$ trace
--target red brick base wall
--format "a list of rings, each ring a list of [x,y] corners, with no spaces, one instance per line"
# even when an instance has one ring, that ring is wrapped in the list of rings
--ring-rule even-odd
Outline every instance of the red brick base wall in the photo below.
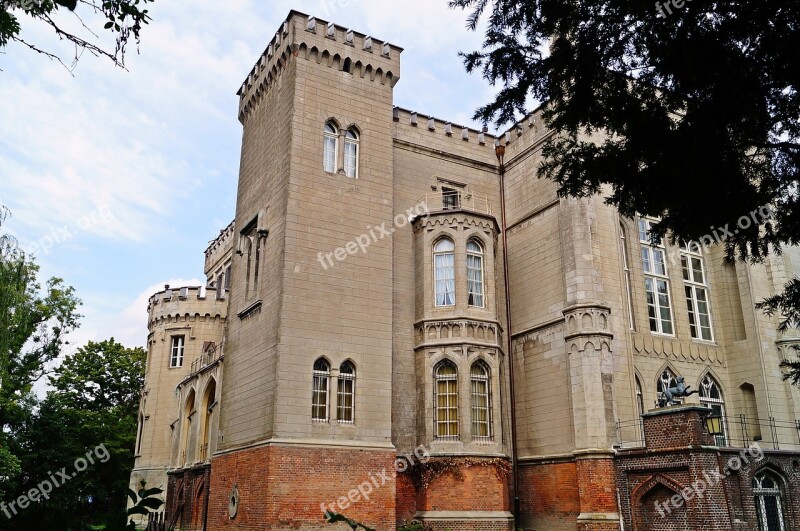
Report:
[[[571,461],[559,463],[541,463],[531,464],[523,462],[519,464],[519,494],[521,509],[521,522],[516,524],[527,529],[545,529],[549,531],[575,530],[577,517],[580,513],[580,506],[576,463]]]
[[[377,529],[394,529],[396,517],[394,451],[311,448],[272,445],[213,457],[208,522],[208,529],[262,530],[267,529],[321,529],[327,527],[322,513],[324,507]],[[239,490],[238,514],[232,520],[228,513],[229,496],[235,485]]]
[[[200,531],[204,529],[210,477],[210,468],[207,464],[189,469],[182,469],[168,473],[168,481],[166,507],[166,523],[184,531]]]

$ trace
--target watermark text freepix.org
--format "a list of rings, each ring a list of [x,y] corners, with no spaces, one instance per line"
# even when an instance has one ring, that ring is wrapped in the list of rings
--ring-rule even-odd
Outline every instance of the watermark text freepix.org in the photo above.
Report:
[[[369,501],[370,497],[374,490],[386,485],[394,476],[391,472],[384,468],[379,472],[370,472],[365,480],[357,486],[347,492],[346,496],[342,496],[330,503],[321,503],[320,507],[326,518],[329,518],[331,514],[337,514],[341,511],[347,510],[352,504],[362,500]],[[395,472],[403,472],[409,468],[415,460],[421,463],[425,463],[430,460],[430,455],[427,449],[423,446],[418,446],[411,454],[398,456],[395,460],[394,465]]]
[[[682,489],[680,493],[677,493],[663,502],[656,500],[654,505],[661,518],[665,518],[672,510],[681,508],[686,502],[696,498],[702,499],[709,488],[713,487],[732,474],[753,463],[757,463],[764,459],[765,455],[762,449],[756,442],[748,448],[743,449],[736,455],[730,457],[722,471],[716,470],[702,472],[704,477],[696,479],[693,484]]]
[[[39,502],[43,499],[47,500],[54,489],[59,487],[86,470],[90,464],[94,465],[98,461],[104,463],[110,459],[110,454],[104,444],[102,444],[88,451],[85,456],[77,457],[73,463],[74,471],[70,472],[64,467],[54,473],[48,471],[49,477],[38,483],[36,487],[32,488],[26,493],[8,503],[0,501],[0,511],[9,519],[18,514],[19,510],[23,510],[27,508],[33,503]]]
[[[370,245],[391,236],[397,228],[401,228],[414,220],[415,218],[424,216],[428,214],[428,210],[427,203],[421,202],[414,206],[409,208],[403,213],[397,214],[393,219],[394,227],[386,227],[387,221],[378,226],[374,226],[368,225],[366,228],[367,232],[359,236],[355,239],[336,249],[332,252],[325,253],[319,252],[316,259],[325,270],[335,265],[333,259],[335,258],[338,263],[344,260],[349,256],[357,254],[359,252],[366,253]]]

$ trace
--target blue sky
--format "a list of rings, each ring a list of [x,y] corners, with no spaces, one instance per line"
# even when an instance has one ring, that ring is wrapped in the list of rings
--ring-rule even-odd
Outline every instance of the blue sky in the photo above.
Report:
[[[258,2],[249,0],[174,2],[158,0],[149,8],[153,21],[144,30],[139,52],[130,44],[126,72],[107,61],[84,54],[71,76],[64,67],[13,43],[0,56],[0,203],[10,208],[13,216],[3,228],[15,234],[25,248],[34,250],[44,278],[57,275],[73,286],[84,303],[81,329],[71,337],[75,345],[112,336],[130,347],[146,343],[146,299],[166,283],[176,286],[203,282],[203,250],[234,215],[241,133],[235,92],[291,8],[404,47],[402,77],[395,89],[395,104],[467,125],[475,108],[489,101],[494,91],[480,76],[466,74],[456,52],[477,49],[483,35],[465,30],[465,13],[448,9],[446,0],[335,0]],[[23,18],[23,36],[70,62],[75,51],[52,36],[49,30]],[[76,19],[65,12],[60,19],[68,27],[76,27]],[[103,22],[88,18],[89,27],[101,27]]]

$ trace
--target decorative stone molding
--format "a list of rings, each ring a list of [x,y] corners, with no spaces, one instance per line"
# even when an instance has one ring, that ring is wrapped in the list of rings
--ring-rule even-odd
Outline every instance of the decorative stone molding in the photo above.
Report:
[[[454,225],[459,225],[478,228],[491,233],[495,238],[499,232],[499,228],[496,220],[493,215],[462,211],[447,211],[431,213],[427,215],[416,218],[414,222],[414,232],[418,232],[422,230],[445,227],[450,227]]]
[[[665,359],[671,359],[706,365],[711,365],[725,368],[726,364],[715,345],[706,344],[690,341],[659,337],[648,334],[633,333],[632,338],[632,349],[635,355]]]
[[[611,343],[613,336],[610,330],[609,320],[611,311],[609,307],[601,304],[577,304],[563,310],[565,334],[564,338],[568,346],[569,353],[574,350],[583,351],[590,347],[594,350],[604,350],[611,353]]]
[[[483,321],[468,319],[452,319],[450,320],[422,321],[415,323],[415,341],[418,348],[423,348],[442,345],[461,344],[467,342],[474,342],[487,345],[498,346],[502,344],[502,329],[496,321]]]

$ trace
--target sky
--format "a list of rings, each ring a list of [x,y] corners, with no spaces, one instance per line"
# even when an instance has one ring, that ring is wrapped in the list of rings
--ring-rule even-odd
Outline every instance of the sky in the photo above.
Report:
[[[237,119],[237,89],[292,8],[404,48],[401,79],[395,89],[395,104],[459,124],[478,126],[470,118],[476,108],[490,100],[495,90],[478,75],[467,75],[457,52],[479,49],[483,34],[465,29],[466,13],[449,9],[446,0],[332,0],[259,2],[243,0],[177,2],[157,0],[149,6],[152,22],[142,30],[141,45],[129,44],[125,71],[107,60],[84,53],[72,71],[13,42],[0,53],[0,203],[13,212],[1,230],[14,234],[41,266],[41,280],[55,276],[74,287],[83,304],[80,329],[72,334],[69,352],[91,340],[100,341],[112,337],[127,346],[144,346],[147,335],[147,299],[167,283],[174,287],[203,284],[204,249],[234,217],[242,128]],[[45,50],[56,52],[70,66],[75,52],[67,43],[58,41],[49,29],[22,17],[22,36]],[[114,47],[100,20],[84,16],[84,22],[98,33],[105,47]],[[74,16],[67,12],[59,15],[59,23],[85,33]]]

